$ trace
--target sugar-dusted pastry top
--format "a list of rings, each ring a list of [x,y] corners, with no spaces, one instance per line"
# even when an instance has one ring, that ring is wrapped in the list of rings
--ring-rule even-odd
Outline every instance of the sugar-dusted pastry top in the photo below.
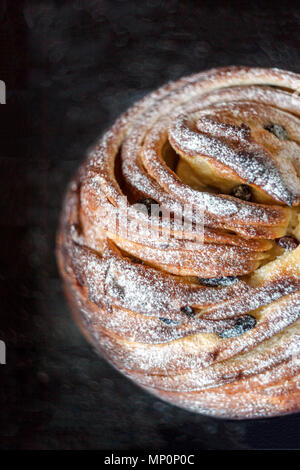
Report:
[[[173,403],[196,412],[231,418],[271,416],[300,410],[300,319],[300,225],[299,220],[300,178],[300,76],[283,70],[229,67],[198,74],[170,83],[146,97],[121,116],[92,149],[70,186],[65,200],[58,240],[58,258],[68,297],[80,324],[91,341],[119,370],[156,395]],[[182,210],[193,208],[183,214],[187,223],[182,225]]]

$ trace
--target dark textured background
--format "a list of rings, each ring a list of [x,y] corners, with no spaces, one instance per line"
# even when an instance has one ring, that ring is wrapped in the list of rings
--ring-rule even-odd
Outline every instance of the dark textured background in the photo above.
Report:
[[[1,366],[0,409],[0,449],[168,449],[172,450],[195,449],[300,448],[300,415],[257,421],[224,421],[193,414],[168,405],[146,394],[114,370],[95,353],[74,324],[63,296],[54,254],[56,228],[65,186],[82,159],[86,150],[127,106],[168,80],[212,67],[233,64],[284,68],[299,72],[299,35],[300,9],[286,1],[279,7],[276,2],[244,3],[161,0],[114,1],[110,0],[76,0],[69,2],[53,1],[1,2],[1,53],[0,76],[7,84],[7,105],[1,107],[0,148],[1,200],[0,223],[0,298],[1,304],[0,338],[7,343],[7,365]]]

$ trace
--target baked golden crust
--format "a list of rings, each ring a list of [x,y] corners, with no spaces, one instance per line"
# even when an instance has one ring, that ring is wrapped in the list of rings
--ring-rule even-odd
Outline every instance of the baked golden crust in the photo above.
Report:
[[[297,92],[300,88],[300,75],[276,69],[255,69],[243,67],[228,67],[198,74],[169,84],[143,99],[118,119],[91,151],[69,188],[65,201],[57,243],[58,258],[68,297],[79,323],[90,340],[120,371],[157,396],[190,410],[222,417],[238,418],[268,416],[300,411],[299,347],[300,331],[300,247],[296,247],[300,234],[298,215],[300,198],[300,99]],[[159,204],[161,211],[171,214],[168,220],[143,211],[136,203]],[[191,222],[182,226],[177,217],[186,204],[194,209],[185,216]],[[235,188],[245,184],[251,201],[238,198]],[[277,244],[276,239],[293,236],[292,242]],[[120,215],[126,212],[126,226]]]

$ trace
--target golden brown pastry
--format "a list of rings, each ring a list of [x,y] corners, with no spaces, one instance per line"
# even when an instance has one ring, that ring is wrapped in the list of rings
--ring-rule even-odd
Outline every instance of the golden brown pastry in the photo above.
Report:
[[[118,119],[93,148],[71,184],[65,200],[58,238],[57,253],[67,295],[77,320],[89,339],[104,356],[125,375],[160,398],[190,410],[219,417],[243,418],[272,416],[300,411],[300,290],[300,232],[299,213],[300,191],[300,75],[276,69],[229,67],[201,73],[170,83],[141,100]]]

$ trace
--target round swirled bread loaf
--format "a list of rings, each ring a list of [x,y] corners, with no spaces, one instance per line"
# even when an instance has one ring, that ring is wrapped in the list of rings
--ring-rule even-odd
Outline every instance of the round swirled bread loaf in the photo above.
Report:
[[[271,416],[300,411],[300,265],[300,224],[299,213],[300,191],[300,75],[276,69],[229,67],[201,73],[168,84],[143,99],[123,114],[93,147],[70,185],[65,199],[58,236],[57,253],[66,293],[78,322],[91,342],[117,369],[141,386],[163,399],[192,411],[226,418],[243,418]]]

